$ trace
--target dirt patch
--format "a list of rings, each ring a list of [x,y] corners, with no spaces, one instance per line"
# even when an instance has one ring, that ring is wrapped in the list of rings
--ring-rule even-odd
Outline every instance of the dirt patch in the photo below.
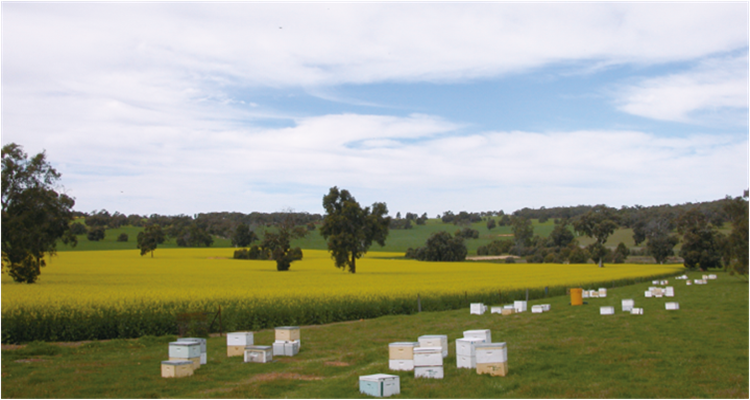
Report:
[[[329,366],[342,367],[350,366],[350,364],[345,362],[339,361],[327,361],[329,362],[325,362],[324,364]]]
[[[1,345],[1,350],[5,351],[6,350],[14,350],[21,349],[26,347],[26,345],[8,344],[5,344]]]
[[[20,363],[29,363],[40,362],[44,362],[47,360],[41,359],[21,359],[19,360],[15,360],[15,362]]]

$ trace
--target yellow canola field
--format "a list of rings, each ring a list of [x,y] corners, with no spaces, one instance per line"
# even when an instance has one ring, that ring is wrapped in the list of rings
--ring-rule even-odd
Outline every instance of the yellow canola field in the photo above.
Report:
[[[431,263],[400,259],[403,253],[385,253],[371,252],[358,261],[356,275],[336,268],[327,251],[304,250],[304,259],[293,263],[290,272],[277,272],[273,261],[232,260],[233,249],[157,249],[154,258],[139,255],[138,250],[61,252],[47,263],[36,285],[16,284],[4,273],[2,277],[2,316],[18,307],[47,309],[101,307],[105,305],[115,309],[162,302],[185,303],[187,308],[199,307],[203,304],[230,301],[290,302],[296,299],[321,300],[339,298],[402,297],[491,292],[502,290],[574,285],[677,273],[684,268],[679,265],[607,264],[604,269],[592,264],[561,265],[557,264],[504,264],[475,262],[455,263]]]

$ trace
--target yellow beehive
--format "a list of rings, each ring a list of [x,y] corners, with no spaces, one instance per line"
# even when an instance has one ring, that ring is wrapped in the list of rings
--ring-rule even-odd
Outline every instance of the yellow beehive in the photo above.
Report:
[[[200,368],[201,362],[201,357],[199,356],[197,357],[186,358],[180,357],[169,357],[169,361],[187,361],[192,363],[192,366],[193,370]]]
[[[162,361],[161,366],[161,376],[164,378],[177,378],[189,376],[192,376],[194,372],[193,363],[190,361],[168,360],[170,361]]]
[[[414,348],[419,346],[419,342],[395,342],[389,344],[389,360],[413,360]]]
[[[240,346],[227,346],[227,357],[242,356],[244,356],[244,351],[247,346],[242,345]]]
[[[476,363],[476,369],[478,374],[489,374],[493,376],[506,376],[508,372],[508,365],[506,360],[505,362],[489,363]]]
[[[297,326],[286,326],[282,327],[275,327],[275,341],[291,341],[300,340],[300,328]]]

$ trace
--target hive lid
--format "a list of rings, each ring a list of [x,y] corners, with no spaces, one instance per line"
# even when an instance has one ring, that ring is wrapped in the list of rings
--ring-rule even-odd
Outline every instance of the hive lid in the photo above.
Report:
[[[166,360],[161,362],[162,364],[173,365],[180,365],[193,364],[193,361],[183,360]]]
[[[497,343],[481,343],[475,344],[475,348],[506,348],[506,342],[501,342]]]
[[[447,335],[423,335],[418,338],[447,338]]]
[[[172,346],[192,346],[196,345],[200,346],[202,344],[198,341],[177,341],[175,342],[170,342],[169,345]]]
[[[442,353],[442,348],[440,347],[418,347],[414,348],[414,353]]]
[[[371,381],[379,381],[385,379],[394,379],[392,378],[398,379],[399,377],[398,375],[384,374],[380,373],[382,374],[376,374],[361,376],[359,378],[360,380]]]
[[[258,345],[255,345],[251,346],[246,346],[245,349],[248,350],[262,350],[266,351],[268,350],[272,350],[272,346]]]
[[[389,346],[397,347],[408,346],[416,347],[419,346],[419,342],[393,342],[395,343],[390,343]]]
[[[283,326],[281,327],[277,327],[274,329],[281,330],[296,330],[300,329],[299,326]]]

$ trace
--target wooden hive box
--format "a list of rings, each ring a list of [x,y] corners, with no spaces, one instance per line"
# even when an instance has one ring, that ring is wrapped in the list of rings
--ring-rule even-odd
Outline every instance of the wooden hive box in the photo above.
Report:
[[[591,297],[588,295],[590,294],[588,290],[584,290],[580,293],[582,294],[582,298],[587,298]]]
[[[540,305],[533,305],[531,311],[533,313],[542,313],[544,312],[544,308]]]
[[[475,345],[476,359],[477,364],[487,364],[503,362],[507,361],[507,347],[505,341],[500,343],[483,343]]]
[[[169,343],[169,360],[183,360],[192,362],[197,359],[197,365],[195,368],[199,367],[201,363],[201,344],[197,341],[177,341]]]
[[[467,339],[480,339],[486,342],[491,342],[491,333],[489,329],[482,329],[478,330],[468,330],[463,332],[464,338]]]
[[[653,297],[653,295],[651,291],[650,290],[646,290],[648,291],[645,291],[644,296],[645,294],[645,297],[649,298]]]
[[[285,326],[281,327],[275,327],[275,341],[293,341],[300,340],[300,328],[297,326]]]
[[[643,315],[643,308],[637,308],[633,307],[630,312],[631,312],[632,315]]]
[[[666,310],[679,310],[679,304],[676,302],[666,302],[665,305]]]
[[[632,299],[624,299],[621,301],[622,305],[622,310],[623,312],[627,312],[631,311],[634,306],[634,300]]]
[[[271,362],[273,359],[273,351],[272,346],[247,346],[244,351],[244,362],[265,363]]]
[[[443,365],[442,347],[418,347],[414,349],[414,368],[420,367],[441,366]]]
[[[237,332],[227,333],[227,346],[243,346],[243,351],[245,347],[254,345],[254,336],[253,332],[246,331],[242,332]]]
[[[464,356],[475,357],[476,354],[475,349],[475,344],[480,343],[486,343],[485,339],[473,338],[460,338],[456,340],[456,354]]]
[[[440,347],[442,350],[442,357],[448,357],[448,342],[447,335],[423,335],[418,338],[419,347]]]
[[[607,289],[605,288],[599,288],[598,292],[598,296],[601,298],[603,298],[607,297]]]
[[[398,375],[380,374],[374,374],[372,375],[359,376],[359,382],[360,392],[375,397],[388,397],[393,395],[400,394],[400,383]]]
[[[476,368],[477,363],[476,362],[476,358],[475,356],[463,355],[457,354],[456,357],[457,364],[457,368],[467,368],[472,369]]]
[[[542,307],[544,312],[549,312],[551,308],[551,305],[549,304],[543,304],[541,305]]]
[[[190,361],[171,360],[169,361],[161,361],[161,376],[164,378],[178,378],[183,377],[192,376],[194,372],[193,363]]]
[[[525,301],[514,301],[514,308],[516,311],[517,312],[523,312],[527,311],[527,302]]]
[[[389,359],[394,360],[413,360],[414,354],[413,352],[414,348],[419,347],[420,343],[418,342],[395,342],[389,344]]]
[[[490,308],[490,313],[493,314],[502,314],[503,308],[502,306],[493,306],[491,307]]]
[[[299,339],[294,341],[275,341],[272,346],[273,346],[273,356],[295,356],[299,351],[300,347],[300,343]]]
[[[614,313],[614,307],[610,306],[602,306],[604,307],[600,307],[600,315],[613,315]]]
[[[389,369],[399,371],[412,371],[414,368],[414,359],[407,360],[397,359],[389,359]]]
[[[492,376],[506,376],[508,372],[508,366],[507,362],[493,363],[477,363],[476,368],[477,374],[488,374]]]
[[[178,337],[177,342],[185,342],[196,341],[200,343],[201,345],[200,364],[205,365],[207,362],[207,340],[204,338],[197,338],[189,337],[187,338],[179,338]]]
[[[511,308],[505,308],[505,306],[502,310],[502,314],[503,316],[507,316],[511,315],[515,313],[515,309]]]
[[[194,370],[200,368],[201,362],[201,358],[200,356],[198,357],[187,358],[177,357],[169,357],[169,361],[186,361],[191,363],[192,367]]]
[[[470,314],[473,314],[480,315],[484,314],[486,310],[486,306],[482,303],[471,303],[470,306]]]
[[[414,370],[415,378],[423,378],[440,379],[444,379],[444,370],[443,366],[420,366],[422,367],[415,366]]]

